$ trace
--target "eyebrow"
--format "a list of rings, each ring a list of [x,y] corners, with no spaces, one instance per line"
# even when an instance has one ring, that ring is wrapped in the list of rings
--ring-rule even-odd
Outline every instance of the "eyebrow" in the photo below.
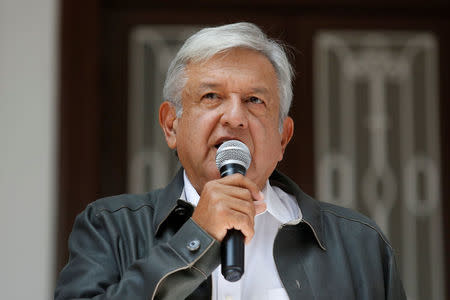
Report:
[[[199,88],[202,89],[211,89],[220,88],[222,85],[218,83],[206,82],[201,82]],[[261,86],[262,87],[255,87],[251,88],[251,93],[262,94],[269,94],[269,90],[265,87]]]
[[[220,84],[207,82],[202,82],[199,87],[202,89],[207,89],[220,87],[221,86]]]
[[[254,93],[261,94],[269,94],[269,90],[267,88],[263,87],[254,87],[256,88],[252,88],[252,92]]]

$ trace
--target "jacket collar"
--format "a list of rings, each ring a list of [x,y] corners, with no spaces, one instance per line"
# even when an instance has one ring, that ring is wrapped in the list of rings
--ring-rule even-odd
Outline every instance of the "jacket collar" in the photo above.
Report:
[[[180,168],[176,175],[168,185],[164,188],[156,191],[155,212],[155,216],[153,219],[153,226],[156,234],[158,234],[159,229],[161,228],[162,223],[168,219],[172,212],[183,205],[179,199],[182,193],[184,185],[183,176],[183,168]]]
[[[320,247],[324,250],[326,250],[324,240],[323,223],[322,225],[321,209],[318,201],[313,199],[302,191],[295,182],[280,172],[275,170],[269,178],[271,185],[276,186],[288,193],[294,195],[297,201],[299,206],[302,213],[302,219],[301,223],[307,224],[310,229],[313,233],[316,240]]]
[[[318,202],[307,195],[289,178],[280,172],[279,173],[276,169],[269,178],[271,185],[279,187],[286,192],[295,196],[302,213],[302,222],[308,225],[320,247],[325,250],[323,226],[321,215],[321,210]],[[179,199],[184,187],[183,172],[183,168],[180,168],[172,181],[163,189],[156,192],[155,215],[153,226],[157,235],[161,225],[166,221],[174,210],[187,208],[192,210],[193,206],[184,201]]]

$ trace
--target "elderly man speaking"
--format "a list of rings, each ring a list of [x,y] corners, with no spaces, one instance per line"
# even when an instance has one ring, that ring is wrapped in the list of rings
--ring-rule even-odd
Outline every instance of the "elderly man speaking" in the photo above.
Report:
[[[304,194],[294,182],[275,170],[293,134],[294,124],[288,113],[292,98],[292,68],[281,45],[270,39],[255,25],[248,23],[238,23],[218,27],[206,28],[188,38],[169,68],[164,89],[165,102],[160,106],[159,119],[169,148],[176,151],[182,168],[167,187],[142,195],[123,195],[101,199],[91,204],[76,219],[69,241],[70,260],[60,274],[55,294],[56,299],[316,299],[405,299],[392,247],[373,221],[353,211],[315,200]],[[244,274],[236,281],[227,281],[221,271],[221,245],[232,230],[241,234],[245,245]],[[252,160],[246,171],[222,177],[215,162],[218,149],[230,141],[243,145]]]

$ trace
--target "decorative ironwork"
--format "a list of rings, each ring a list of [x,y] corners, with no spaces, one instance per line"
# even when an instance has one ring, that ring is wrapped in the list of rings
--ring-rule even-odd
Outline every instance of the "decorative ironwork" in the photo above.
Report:
[[[373,32],[351,31],[325,31],[319,33],[315,41],[315,124],[317,183],[318,199],[357,209],[373,218],[388,236],[397,250],[404,284],[409,299],[444,299],[443,258],[443,244],[440,187],[440,169],[438,113],[437,46],[433,34],[421,32]]]
[[[128,143],[128,191],[135,193],[142,193],[166,185],[179,167],[175,154],[168,148],[159,124],[159,107],[163,100],[162,91],[167,70],[171,61],[183,43],[198,28],[191,26],[145,26],[136,28],[131,34],[129,63],[130,67],[128,131],[129,138]]]

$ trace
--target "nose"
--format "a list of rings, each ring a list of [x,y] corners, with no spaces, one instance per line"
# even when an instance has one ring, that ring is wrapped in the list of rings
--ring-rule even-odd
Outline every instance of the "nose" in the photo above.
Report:
[[[221,120],[222,125],[234,128],[247,128],[248,125],[247,112],[245,104],[239,96],[233,95],[227,102],[224,106],[224,110],[222,115]]]

